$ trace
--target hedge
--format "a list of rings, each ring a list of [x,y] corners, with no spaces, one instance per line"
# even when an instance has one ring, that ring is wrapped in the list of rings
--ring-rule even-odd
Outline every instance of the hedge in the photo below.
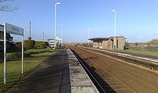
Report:
[[[44,47],[45,49],[48,44],[47,42],[41,41],[36,41],[35,44],[34,48],[42,48],[43,49]]]
[[[33,49],[35,45],[35,41],[33,40],[24,40],[24,48],[27,49]]]

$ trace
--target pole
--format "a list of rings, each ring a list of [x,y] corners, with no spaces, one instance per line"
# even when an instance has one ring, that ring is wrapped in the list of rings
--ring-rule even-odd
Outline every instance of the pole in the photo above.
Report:
[[[55,38],[54,36],[55,42],[55,46],[54,44],[55,51],[56,49],[56,43],[57,45],[56,36],[56,3],[55,6],[55,22],[54,20],[55,24]]]
[[[61,44],[63,40],[63,28],[64,24],[58,26],[62,27],[61,28]]]
[[[56,5],[60,5],[62,3],[56,3],[55,6],[55,46],[54,46],[56,50],[57,39],[56,41]]]
[[[88,40],[89,38],[89,27],[88,29]],[[88,47],[89,45],[89,39],[88,41]]]
[[[31,39],[31,22],[30,20],[29,27],[29,35]]]
[[[6,69],[7,71],[6,62],[6,24],[4,22],[4,84],[6,84]]]
[[[62,42],[62,26],[64,25],[60,25],[61,27],[61,37],[60,35],[61,39],[61,44]]]
[[[114,31],[115,39],[115,51],[117,49],[116,38],[116,10],[115,12],[115,33]]]
[[[24,38],[24,34],[23,32],[22,39],[22,75],[24,72],[24,47],[23,49],[24,46],[24,42],[23,44]]]
[[[56,39],[56,3],[55,5],[55,41]]]
[[[43,33],[43,42],[44,40],[44,31]]]
[[[116,10],[112,10],[113,13],[114,11],[114,50],[118,49],[117,48],[116,41]]]

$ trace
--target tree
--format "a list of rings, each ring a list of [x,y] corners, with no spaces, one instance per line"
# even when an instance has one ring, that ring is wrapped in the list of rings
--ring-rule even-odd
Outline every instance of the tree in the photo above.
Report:
[[[0,11],[3,11],[10,12],[18,9],[18,7],[13,7],[9,5],[2,5],[1,3],[8,1],[15,1],[13,0],[0,0]]]
[[[137,41],[135,44],[136,48],[138,45]]]

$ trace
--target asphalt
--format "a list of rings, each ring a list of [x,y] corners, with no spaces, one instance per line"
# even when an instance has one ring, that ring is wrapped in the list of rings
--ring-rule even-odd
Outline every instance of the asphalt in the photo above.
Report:
[[[68,61],[68,57],[66,49],[61,49],[54,55],[53,55],[42,63],[36,68],[27,75],[20,80],[13,86],[8,89],[9,90],[2,92],[5,93],[70,93],[70,79],[69,74]]]

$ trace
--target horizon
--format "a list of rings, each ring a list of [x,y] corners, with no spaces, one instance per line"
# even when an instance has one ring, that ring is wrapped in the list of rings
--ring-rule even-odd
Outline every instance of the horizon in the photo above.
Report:
[[[116,23],[116,35],[125,37],[127,42],[147,42],[153,39],[158,39],[158,11],[152,11],[158,8],[157,4],[158,2],[157,0],[146,1],[142,0],[127,0],[129,1],[121,0],[102,0],[99,2],[95,0],[94,1],[82,0],[71,0],[67,1],[59,0],[52,0],[54,1],[48,0],[29,0],[25,1],[21,0],[16,0],[12,1],[7,1],[3,4],[14,6],[18,6],[20,8],[11,12],[7,12],[1,11],[0,15],[1,17],[0,21],[0,25],[6,22],[15,25],[24,29],[24,39],[27,39],[29,36],[29,24],[31,21],[31,35],[32,39],[39,41],[43,41],[41,37],[42,37],[44,32],[44,40],[47,41],[47,39],[54,39],[54,27],[55,29],[54,22],[55,18],[54,17],[54,11],[55,13],[54,6],[58,2],[62,4],[56,6],[56,25],[57,31],[56,33],[58,37],[63,39],[63,42],[91,42],[87,39],[90,38],[109,37],[114,36],[114,12],[110,11],[114,9],[117,13],[116,18],[117,16]],[[16,42],[20,37],[15,35],[11,34]],[[64,24],[63,28],[58,25],[62,25]],[[63,37],[60,35],[63,34]]]

